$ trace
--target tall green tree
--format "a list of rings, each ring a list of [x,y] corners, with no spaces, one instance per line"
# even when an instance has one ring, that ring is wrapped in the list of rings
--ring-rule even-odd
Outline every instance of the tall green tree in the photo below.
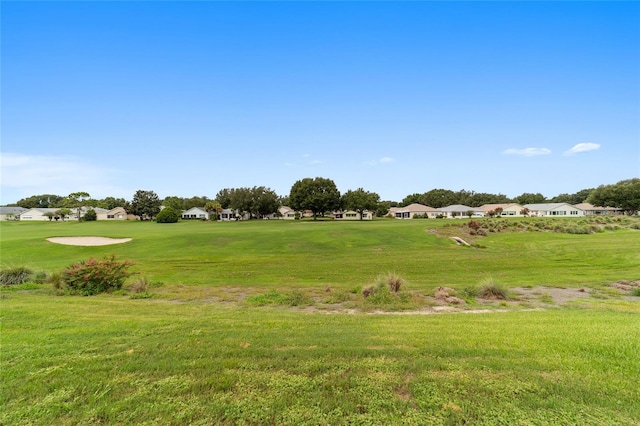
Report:
[[[444,189],[434,189],[423,194],[419,199],[419,203],[428,206],[435,208],[440,208],[459,203],[458,198],[454,192],[450,190]]]
[[[157,195],[154,191],[138,190],[134,195],[129,207],[127,211],[143,219],[154,219],[160,211],[161,202]]]
[[[381,199],[377,193],[365,191],[362,187],[355,190],[349,190],[342,195],[341,205],[348,210],[353,210],[360,213],[360,218],[362,221],[362,214],[365,210],[374,211],[377,209]]]
[[[278,208],[280,205],[278,195],[272,189],[262,186],[259,186],[251,188],[250,193],[251,195],[250,210],[252,214],[259,218],[277,212]]]
[[[77,215],[77,220],[80,221],[81,219],[81,208],[84,202],[90,198],[90,194],[88,192],[80,191],[81,192],[76,192],[69,194],[67,198],[68,200],[68,207],[75,208]]]
[[[324,212],[335,210],[340,207],[340,194],[333,180],[320,177],[314,178],[306,178],[296,181],[291,188],[289,197],[291,206],[294,210],[311,210],[316,221],[318,214],[324,214]]]
[[[623,180],[611,185],[602,185],[595,189],[593,191],[588,198],[588,202],[597,206],[610,207],[614,207],[625,210],[629,214],[634,214],[640,212],[640,178],[631,178],[633,179]]]
[[[545,196],[540,193],[524,193],[514,198],[515,202],[522,205],[527,204],[537,204],[546,202]]]

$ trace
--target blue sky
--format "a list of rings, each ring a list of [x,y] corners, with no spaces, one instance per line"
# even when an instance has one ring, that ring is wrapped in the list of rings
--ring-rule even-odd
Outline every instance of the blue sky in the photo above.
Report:
[[[382,199],[399,201],[409,194],[440,188],[507,194],[510,198],[526,192],[540,192],[548,197],[640,176],[640,2],[8,2],[4,1],[1,12],[1,167],[1,204],[7,204],[29,195],[86,191],[96,198],[115,196],[130,200],[137,189],[153,190],[160,196],[215,196],[220,189],[264,185],[285,196],[297,179],[319,176],[333,179],[341,192],[361,187],[378,193]]]

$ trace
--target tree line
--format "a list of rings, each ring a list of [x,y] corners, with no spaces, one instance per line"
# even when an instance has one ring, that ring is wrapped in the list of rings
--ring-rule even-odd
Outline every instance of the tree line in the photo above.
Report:
[[[516,203],[527,204],[554,202],[565,202],[571,204],[578,204],[588,202],[594,205],[620,208],[631,214],[640,211],[640,178],[634,178],[607,185],[581,190],[573,194],[561,194],[549,199],[540,193],[524,193],[512,199],[503,194],[480,193],[466,190],[433,189],[427,192],[410,194],[400,201],[382,201],[377,193],[360,188],[341,194],[333,180],[320,177],[299,179],[292,186],[289,194],[285,196],[278,195],[275,191],[267,187],[261,186],[221,189],[213,199],[205,196],[196,196],[188,198],[171,196],[160,199],[154,191],[137,190],[130,202],[122,198],[107,197],[103,199],[93,199],[87,192],[78,192],[63,196],[51,194],[33,195],[8,206],[19,206],[25,208],[44,208],[77,209],[82,206],[103,208],[109,210],[116,207],[124,207],[128,213],[143,217],[155,218],[162,206],[178,211],[187,210],[194,207],[204,208],[215,217],[224,209],[232,209],[256,217],[260,217],[276,212],[280,206],[288,206],[297,211],[308,210],[316,217],[332,211],[343,209],[361,212],[365,210],[374,211],[377,216],[384,216],[391,207],[404,206],[417,203],[436,208],[457,204],[476,207],[486,204]]]

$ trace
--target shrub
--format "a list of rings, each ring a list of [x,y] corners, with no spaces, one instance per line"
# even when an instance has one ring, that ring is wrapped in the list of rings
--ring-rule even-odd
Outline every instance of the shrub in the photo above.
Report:
[[[97,219],[97,215],[94,209],[88,209],[83,218],[83,221],[96,221]]]
[[[78,292],[84,295],[92,295],[121,289],[124,281],[133,274],[127,270],[135,263],[127,260],[122,261],[116,260],[115,255],[111,255],[99,261],[91,258],[89,260],[74,264],[64,270],[62,274],[62,279],[68,289],[74,292]]]
[[[401,287],[404,283],[404,279],[400,276],[394,272],[390,272],[385,275],[378,277],[377,282],[380,283],[386,283],[387,286],[390,292],[394,293],[398,293]]]
[[[179,214],[171,207],[166,207],[160,211],[156,217],[156,223],[174,223],[178,222],[179,218]]]
[[[18,266],[5,269],[0,272],[0,284],[7,285],[16,285],[25,283],[30,281],[33,275],[33,271],[26,267],[22,266]]]
[[[639,288],[635,288],[631,291],[631,295],[633,296],[637,296],[640,297],[640,286]]]
[[[481,298],[495,300],[505,300],[509,299],[509,294],[508,289],[501,285],[495,282],[492,278],[488,278],[482,283],[479,289],[479,295]]]

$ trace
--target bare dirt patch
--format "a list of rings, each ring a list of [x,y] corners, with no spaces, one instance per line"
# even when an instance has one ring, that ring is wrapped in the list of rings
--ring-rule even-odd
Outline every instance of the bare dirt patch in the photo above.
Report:
[[[86,236],[80,237],[55,237],[47,238],[47,241],[58,244],[80,246],[102,246],[106,245],[119,244],[128,242],[132,240],[131,238],[110,238],[106,237]]]

